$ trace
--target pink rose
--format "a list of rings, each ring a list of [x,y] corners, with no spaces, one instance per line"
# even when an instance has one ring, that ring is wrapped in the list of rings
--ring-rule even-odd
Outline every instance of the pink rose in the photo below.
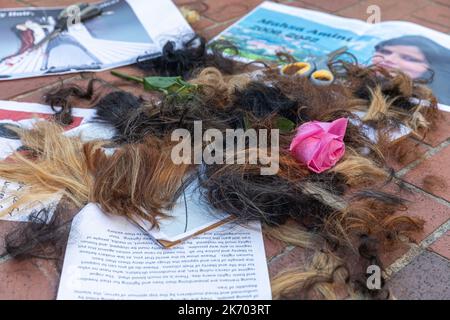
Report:
[[[341,118],[331,122],[317,122],[319,121],[308,122],[300,126],[297,130],[297,134],[291,143],[290,148],[292,155],[300,162],[306,164],[309,169],[317,173],[320,173],[334,166],[339,159],[345,154],[345,146],[343,140],[347,126],[348,118]]]

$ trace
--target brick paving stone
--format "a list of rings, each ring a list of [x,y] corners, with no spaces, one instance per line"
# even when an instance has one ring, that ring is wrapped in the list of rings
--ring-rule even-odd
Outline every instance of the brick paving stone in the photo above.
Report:
[[[144,90],[142,85],[136,85],[136,83],[119,78],[111,74],[110,70],[100,72],[96,73],[87,73],[83,74],[83,79],[90,79],[95,78],[100,79],[104,81],[110,86],[123,90],[130,92],[136,95],[144,98],[150,100],[159,94],[158,93],[146,91]],[[141,70],[134,66],[125,66],[127,67],[116,68],[115,71],[123,72],[123,73],[139,77],[145,77],[146,75],[150,75],[150,72]],[[87,81],[85,81],[83,85],[86,85]]]
[[[179,7],[185,5],[191,4],[194,2],[191,0],[173,0],[173,3],[177,5]]]
[[[387,164],[397,172],[398,171],[414,161],[422,157],[428,149],[422,145],[417,141],[411,138],[406,138],[400,142],[398,142],[402,144],[400,151],[396,152],[392,147],[385,155]]]
[[[215,23],[209,19],[204,17],[201,17],[199,20],[191,24],[191,27],[197,32],[199,32],[205,29],[206,28],[213,26]]]
[[[24,7],[25,5],[23,3],[15,0],[0,0],[0,8],[7,8]]]
[[[51,261],[34,259],[22,261],[10,260],[0,264],[0,300],[9,299],[19,300],[26,299],[46,300],[55,298],[59,279],[59,273]]]
[[[232,21],[230,21],[224,24],[221,24],[217,26],[212,28],[208,28],[199,32],[199,34],[203,36],[208,40],[210,40],[224,30],[237,21],[234,20]]]
[[[421,242],[423,240],[435,230],[449,219],[450,219],[450,207],[438,202],[429,196],[418,192],[411,192],[395,187],[392,184],[386,188],[386,192],[390,192],[408,201],[406,204],[408,208],[406,211],[400,211],[395,214],[400,215],[404,215],[425,220],[425,223],[423,231],[415,233],[411,236],[411,240],[417,243]]]
[[[277,239],[272,238],[265,235],[264,236],[264,243],[266,255],[266,258],[269,260],[281,253],[286,247],[286,244],[281,241]]]
[[[360,19],[365,20],[369,17],[370,13],[367,13],[367,10],[370,5],[376,5],[380,7],[381,17],[381,21],[400,20],[404,17],[408,16],[418,8],[422,7],[427,4],[427,1],[421,0],[399,0],[395,1],[389,0],[364,0],[355,5],[339,11],[338,10],[337,14],[347,17]]]
[[[124,80],[118,77],[111,74],[111,70],[107,70],[99,72],[86,72],[82,74],[83,78],[89,79],[94,78],[98,78],[111,83],[114,85],[119,85],[123,83],[126,84],[131,84],[135,87],[139,87],[135,82]],[[115,71],[127,74],[138,77],[145,77],[146,72],[141,70],[135,66],[124,66],[126,67],[115,68],[114,71]]]
[[[433,2],[438,3],[445,6],[450,7],[450,0],[433,0]]]
[[[224,22],[236,18],[241,17],[247,13],[252,9],[262,2],[262,0],[250,0],[246,1],[232,0],[211,0],[206,2],[209,8],[203,15],[217,22]]]
[[[44,95],[48,92],[54,90],[63,84],[66,85],[70,83],[77,83],[78,80],[79,82],[79,75],[76,75],[73,77],[65,79],[61,79],[58,81],[53,83],[46,86],[30,92],[24,93],[11,99],[10,100],[22,102],[43,103],[44,103]]]
[[[445,27],[449,27],[450,15],[450,8],[439,4],[430,4],[414,11],[413,16],[432,23],[438,24]]]
[[[21,95],[32,92],[40,88],[60,82],[62,80],[70,78],[76,76],[76,74],[70,74],[72,75],[51,76],[45,77],[31,78],[14,80],[0,81],[0,99],[5,100],[10,99],[16,96]]]
[[[322,9],[316,5],[314,4],[308,3],[304,1],[300,1],[288,2],[281,1],[280,3],[295,7],[306,9],[315,10],[325,12],[331,12],[328,10]]]
[[[397,246],[393,248],[389,248],[389,250],[385,251],[380,250],[380,259],[382,264],[385,269],[408,252],[410,248],[411,247],[409,243],[402,243],[397,245]]]
[[[305,249],[300,247],[296,247],[287,252],[286,252],[275,259],[269,263],[269,276],[272,278],[281,272],[287,269],[296,267],[305,268],[306,264],[307,264],[308,260],[312,254],[311,250]]]
[[[406,174],[403,179],[430,193],[447,200],[450,201],[449,185],[450,181],[447,177],[450,177],[450,146],[447,146],[438,153],[422,162]],[[427,177],[431,177],[428,181]]]
[[[360,1],[358,0],[342,0],[338,1],[334,0],[324,0],[320,1],[314,0],[303,0],[300,2],[303,2],[310,5],[316,6],[319,8],[328,12],[334,12],[348,8],[358,3]]]
[[[155,93],[144,91],[142,87],[132,82],[118,78],[110,74],[110,70],[97,73],[84,73],[78,74],[77,78],[72,78],[56,83],[52,86],[37,90],[27,94],[22,95],[13,99],[13,100],[21,102],[30,102],[43,103],[44,99],[43,96],[50,91],[55,90],[62,84],[66,85],[73,84],[85,89],[88,84],[90,79],[96,78],[105,81],[101,83],[97,82],[94,87],[95,89],[95,94],[104,93],[119,89],[127,91],[147,99],[151,99],[155,97]],[[115,70],[136,76],[143,76],[144,72],[140,71],[135,67],[124,67],[115,69]],[[80,99],[73,102],[73,107],[88,108],[92,107],[96,100],[92,99],[91,101]]]
[[[425,220],[424,230],[423,231],[412,236],[412,239],[417,242],[419,242],[423,240],[441,225],[445,222],[450,218],[450,207],[443,205],[428,197],[417,193],[411,195],[409,194],[404,197],[412,202],[408,202],[408,209],[405,213],[410,216],[414,217],[418,217]]]
[[[448,231],[443,235],[430,246],[429,249],[442,256],[450,260],[450,231]]]
[[[408,299],[417,300],[419,299],[446,300],[450,299],[450,261],[447,260],[431,252],[425,251],[405,267],[393,276],[389,282],[389,286],[394,296],[398,299]]]
[[[189,9],[191,10],[195,10],[198,14],[199,12],[200,17],[199,21],[197,21],[191,24],[192,28],[198,32],[208,27],[209,27],[213,26],[216,22],[204,16],[205,12],[209,9],[208,5],[204,2],[182,1],[174,1],[177,5],[180,8],[184,7]]]
[[[414,16],[406,16],[402,17],[402,21],[403,20],[414,23],[436,30],[440,32],[446,33],[450,32],[450,27],[445,27],[439,24],[434,23],[429,21],[418,18]]]
[[[437,121],[436,127],[428,132],[423,140],[426,143],[434,147],[438,146],[440,144],[450,138],[450,112],[442,112],[439,116],[438,123]]]
[[[5,241],[5,235],[6,235],[13,230],[22,224],[24,222],[16,222],[10,221],[0,220],[0,254],[3,254],[5,246],[4,239]]]
[[[70,0],[69,0],[26,0],[25,3],[27,3],[40,7],[53,7],[68,6],[78,2]],[[83,0],[84,3],[93,3],[98,2],[100,1],[94,0]]]

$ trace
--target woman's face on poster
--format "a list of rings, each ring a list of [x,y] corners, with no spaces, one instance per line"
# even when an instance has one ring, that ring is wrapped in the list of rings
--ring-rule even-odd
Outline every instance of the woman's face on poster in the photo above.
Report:
[[[420,78],[422,76],[428,71],[429,65],[423,52],[415,46],[399,45],[387,45],[379,48],[373,56],[372,63],[383,67],[389,70],[399,69],[407,74],[414,79]]]

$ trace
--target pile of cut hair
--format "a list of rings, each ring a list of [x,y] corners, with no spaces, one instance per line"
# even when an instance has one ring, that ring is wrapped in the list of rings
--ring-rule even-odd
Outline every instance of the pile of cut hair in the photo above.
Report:
[[[380,290],[369,290],[366,285],[368,265],[382,266],[381,255],[396,247],[404,237],[423,229],[423,220],[400,214],[407,206],[406,200],[386,191],[387,184],[397,180],[386,162],[386,155],[394,150],[399,162],[402,157],[402,142],[390,142],[389,133],[405,124],[417,134],[424,135],[433,128],[439,116],[435,97],[424,84],[415,82],[401,72],[393,73],[374,66],[363,67],[355,63],[341,61],[336,81],[328,86],[317,85],[303,77],[281,75],[274,64],[243,64],[224,57],[215,48],[208,52],[202,39],[195,38],[187,42],[183,48],[176,50],[173,43],[166,44],[162,57],[137,63],[139,67],[154,75],[179,75],[197,87],[195,93],[185,100],[158,93],[156,99],[147,100],[118,89],[94,90],[95,79],[86,84],[86,88],[67,85],[47,94],[46,102],[65,107],[55,117],[55,121],[39,121],[32,130],[11,129],[19,135],[24,147],[0,163],[0,178],[24,183],[27,187],[18,197],[15,207],[47,200],[60,191],[64,197],[49,223],[37,223],[47,219],[45,210],[31,216],[30,223],[21,226],[5,237],[6,253],[17,258],[58,256],[63,251],[49,250],[66,241],[71,219],[76,212],[89,202],[98,203],[105,213],[147,220],[156,228],[182,192],[194,179],[198,181],[204,204],[237,217],[235,223],[259,220],[267,236],[306,249],[308,262],[286,270],[272,278],[273,297],[279,299],[335,299],[341,297],[362,298],[389,298],[389,289],[385,281]],[[244,162],[239,164],[176,164],[171,161],[171,152],[175,142],[170,138],[173,130],[182,128],[194,135],[194,123],[201,120],[203,133],[209,129],[219,130],[252,128],[258,131],[276,129],[279,116],[288,119],[297,127],[309,121],[331,121],[344,117],[350,119],[344,139],[346,149],[344,157],[332,168],[320,174],[311,171],[292,156],[288,149],[296,130],[281,131],[279,138],[279,171],[272,175],[262,175],[260,170],[268,165],[250,158],[256,147],[246,144]],[[97,112],[95,121],[109,127],[115,132],[114,139],[88,141],[64,135],[64,125],[70,122],[70,112],[73,99],[91,99]],[[377,139],[369,139],[361,128],[367,125],[377,128]],[[228,44],[220,44],[221,49],[236,50]],[[358,111],[366,112],[362,119],[354,114]]]

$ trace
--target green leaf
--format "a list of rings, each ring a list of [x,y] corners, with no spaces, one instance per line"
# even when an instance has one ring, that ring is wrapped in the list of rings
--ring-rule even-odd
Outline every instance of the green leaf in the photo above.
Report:
[[[156,77],[150,76],[152,77],[145,77],[144,80],[144,88],[151,90],[163,89],[167,89],[166,90],[175,85],[179,86],[179,82],[178,81],[182,78],[178,77]]]
[[[282,133],[286,133],[292,131],[295,127],[295,123],[288,119],[284,117],[280,116],[278,116],[276,120],[276,126]]]
[[[192,87],[193,86],[197,87],[197,85],[190,84],[190,83],[184,80],[180,77],[178,77],[177,83],[182,86],[188,87]]]

